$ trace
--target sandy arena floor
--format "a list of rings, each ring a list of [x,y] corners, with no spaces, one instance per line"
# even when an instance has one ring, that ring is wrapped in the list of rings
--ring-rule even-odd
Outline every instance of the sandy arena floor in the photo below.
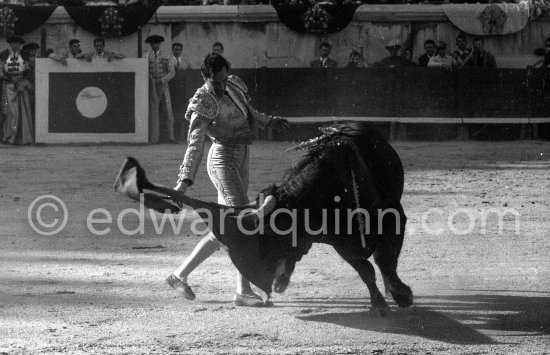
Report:
[[[399,142],[394,145],[400,154],[407,172],[403,203],[410,221],[399,268],[401,279],[412,287],[415,297],[414,307],[401,311],[391,302],[393,312],[383,319],[368,314],[368,292],[358,275],[327,246],[316,245],[297,267],[286,294],[273,294],[274,307],[261,309],[235,308],[231,302],[234,290],[235,272],[225,252],[219,252],[198,268],[189,281],[198,296],[195,302],[185,302],[163,280],[187,255],[201,237],[190,234],[188,222],[178,236],[170,226],[157,236],[154,226],[161,216],[145,214],[144,233],[125,235],[124,231],[139,228],[139,219],[133,214],[122,215],[122,229],[116,221],[125,208],[139,208],[112,191],[112,183],[126,155],[138,158],[155,182],[173,185],[185,146],[164,145],[152,146],[38,146],[22,147],[0,146],[0,354],[58,354],[104,353],[109,354],[251,353],[270,353],[469,354],[542,353],[550,351],[550,142],[514,141],[506,142],[447,142],[439,143]],[[283,152],[293,143],[261,142],[254,144],[251,168],[251,198],[265,185],[277,180],[300,154]],[[59,197],[67,207],[68,219],[65,229],[52,236],[40,235],[31,228],[27,215],[32,201],[47,193]],[[188,191],[191,196],[215,201],[215,192],[202,166],[195,186]],[[113,218],[99,227],[106,235],[94,235],[85,223],[89,212],[100,207]],[[518,230],[512,214],[504,215],[500,232],[496,216],[488,218],[484,231],[481,215],[490,209],[518,212]],[[47,206],[42,210],[44,224],[62,216]],[[430,230],[421,227],[424,216]]]

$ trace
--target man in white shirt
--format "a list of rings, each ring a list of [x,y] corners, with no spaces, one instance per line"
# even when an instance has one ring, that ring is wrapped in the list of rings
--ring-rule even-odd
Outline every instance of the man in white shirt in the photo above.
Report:
[[[328,42],[324,42],[320,45],[319,49],[320,51],[320,56],[319,58],[314,60],[310,63],[310,67],[317,68],[333,68],[337,67],[337,61],[334,60],[330,58],[329,57],[331,50],[331,46]]]
[[[59,53],[52,53],[47,57],[59,62],[66,66],[68,58],[74,58],[79,59],[84,57],[84,54],[80,48],[81,44],[80,40],[76,39],[71,39],[69,42],[69,46],[68,50],[64,50]]]
[[[188,69],[190,67],[189,66],[186,60],[182,58],[183,46],[181,43],[176,42],[172,44],[172,52],[173,56],[172,59],[174,63],[175,72],[177,73],[182,70]]]
[[[451,56],[447,55],[446,48],[446,43],[442,41],[438,41],[436,44],[436,55],[430,58],[427,66],[430,67],[442,68],[447,70],[451,70],[458,65],[455,59]]]
[[[109,51],[105,50],[105,38],[96,38],[93,42],[94,47],[95,51],[87,53],[78,59],[85,59],[89,62],[91,62],[93,58],[102,58],[107,59],[110,63],[114,59],[124,59],[125,55],[113,51]]]

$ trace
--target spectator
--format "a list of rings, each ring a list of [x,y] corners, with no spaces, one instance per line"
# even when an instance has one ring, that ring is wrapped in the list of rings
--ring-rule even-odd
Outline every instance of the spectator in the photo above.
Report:
[[[484,41],[482,37],[475,37],[473,43],[473,51],[471,56],[467,60],[465,64],[467,66],[474,67],[493,68],[497,67],[495,58],[492,54],[484,49]]]
[[[110,63],[114,59],[122,59],[126,57],[123,54],[111,51],[105,50],[105,42],[104,38],[96,38],[93,42],[94,47],[95,51],[93,52],[87,53],[80,57],[81,58],[85,59],[89,62],[91,62],[93,58],[106,58]]]
[[[187,121],[185,118],[186,107],[187,103],[186,90],[186,82],[185,78],[186,74],[186,70],[191,66],[182,59],[183,44],[179,43],[172,43],[172,60],[174,63],[175,78],[169,81],[169,89],[172,96],[171,98],[172,108],[174,119],[175,140],[185,142],[187,134]]]
[[[28,69],[25,76],[30,82],[34,84],[34,78],[37,52],[40,47],[38,43],[34,42],[30,42],[22,46],[21,51],[21,55],[25,61]]]
[[[35,130],[35,120],[33,119],[33,115],[35,111],[35,92],[34,88],[35,82],[35,75],[36,61],[37,53],[40,47],[38,43],[34,42],[29,42],[31,43],[24,44],[21,49],[21,56],[25,61],[26,69],[24,76],[25,79],[31,84],[28,89],[28,93],[30,104],[31,110],[28,114],[31,119],[31,124],[32,132],[36,131]]]
[[[333,68],[337,67],[337,61],[334,60],[330,58],[329,57],[331,50],[331,45],[326,42],[322,42],[319,48],[320,50],[320,58],[313,60],[310,65],[313,68]]]
[[[375,63],[374,62],[374,67],[383,68],[410,67],[418,66],[416,64],[408,59],[401,56],[399,54],[401,47],[398,40],[392,40],[385,46],[390,55]]]
[[[164,40],[163,36],[153,35],[147,38],[145,42],[150,45],[151,51],[144,56],[148,59],[150,83],[149,88],[149,141],[152,143],[159,143],[160,108],[161,104],[164,105],[167,113],[167,126],[169,139],[170,143],[176,143],[174,136],[174,119],[172,109],[169,87],[168,83],[175,75],[175,65],[170,56],[164,54],[160,49],[161,44]]]
[[[10,48],[0,53],[0,63],[2,70],[2,112],[5,116],[3,141],[10,144],[28,144],[34,142],[33,121],[30,94],[33,89],[33,85],[25,77],[28,66],[23,57],[20,51],[21,47],[24,43],[23,38],[16,36],[11,36],[6,39]]]
[[[71,39],[69,42],[69,46],[68,50],[63,50],[60,54],[52,53],[47,56],[49,58],[57,61],[61,63],[66,66],[68,58],[73,58],[80,59],[84,57],[84,54],[82,53],[80,40],[76,39]]]
[[[431,39],[429,39],[424,42],[424,47],[425,53],[421,56],[418,58],[418,62],[419,66],[424,67],[428,66],[428,61],[429,63],[430,59],[436,55],[436,42]]]
[[[451,70],[458,65],[456,61],[451,55],[447,55],[446,48],[446,42],[438,41],[436,45],[436,49],[437,53],[435,56],[431,57],[427,66],[430,67],[442,68],[447,70]]]
[[[212,53],[215,54],[221,55],[225,57],[224,54],[224,47],[222,43],[220,42],[215,42],[212,46]],[[226,57],[226,59],[229,64],[230,69],[231,67],[231,63]]]
[[[182,70],[188,69],[189,66],[187,62],[181,57],[183,50],[183,45],[177,42],[172,44],[172,53],[173,55],[172,60],[174,63],[175,72],[177,73]]]
[[[80,40],[76,39],[71,39],[69,42],[69,57],[76,58],[77,58],[83,55],[82,52],[81,48],[81,44]]]
[[[462,33],[456,37],[456,44],[458,49],[457,50],[453,52],[453,56],[457,62],[459,66],[464,66],[468,59],[471,55],[472,54],[472,50],[471,48],[467,48],[467,36]]]
[[[29,42],[31,43],[24,44],[21,49],[21,53],[23,57],[25,60],[34,62],[37,56],[37,52],[40,47],[38,43],[34,42]]]
[[[349,57],[349,61],[346,65],[346,68],[365,68],[366,66],[362,59],[360,52],[356,50],[352,50]]]
[[[220,42],[215,42],[212,46],[212,53],[215,54],[221,55],[223,56],[224,51],[224,47],[222,43]]]
[[[550,37],[548,37],[545,41],[545,49],[539,48],[538,47],[535,51],[535,55],[542,56],[544,56],[544,59],[538,61],[532,66],[537,67],[540,65],[543,68],[550,66]]]

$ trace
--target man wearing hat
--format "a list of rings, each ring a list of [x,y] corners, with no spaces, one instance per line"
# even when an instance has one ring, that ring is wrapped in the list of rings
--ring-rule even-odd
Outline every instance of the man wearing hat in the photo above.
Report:
[[[10,48],[0,53],[0,65],[2,69],[2,112],[5,116],[4,127],[4,141],[11,144],[25,144],[32,143],[34,139],[30,93],[33,88],[32,84],[24,77],[28,67],[20,51],[21,47],[25,42],[21,37],[15,36],[11,36],[7,38]]]
[[[38,50],[40,47],[39,43],[33,42],[32,42],[24,44],[21,48],[21,52],[23,57],[26,61],[34,61],[37,55]]]
[[[146,38],[145,42],[149,44],[151,48],[150,52],[146,54],[149,65],[149,75],[150,79],[149,94],[149,143],[159,143],[160,105],[165,105],[167,116],[167,127],[169,139],[171,143],[176,143],[174,136],[174,120],[168,83],[175,75],[175,64],[169,55],[163,53],[160,49],[161,44],[164,40],[163,36],[153,35]]]
[[[399,55],[399,53],[402,47],[399,41],[395,39],[387,42],[386,48],[390,55],[387,57],[379,61],[374,63],[374,67],[383,68],[408,67],[415,66],[417,65],[415,63]]]

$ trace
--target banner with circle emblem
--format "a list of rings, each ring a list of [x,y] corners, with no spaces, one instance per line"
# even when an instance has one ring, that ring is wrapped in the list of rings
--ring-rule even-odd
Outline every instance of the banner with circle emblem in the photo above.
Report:
[[[37,59],[36,70],[36,142],[47,143],[112,142],[148,142],[148,88],[147,63],[146,59],[126,59],[109,62],[105,59],[95,58],[90,62],[81,60],[69,59],[67,67],[48,59]]]

